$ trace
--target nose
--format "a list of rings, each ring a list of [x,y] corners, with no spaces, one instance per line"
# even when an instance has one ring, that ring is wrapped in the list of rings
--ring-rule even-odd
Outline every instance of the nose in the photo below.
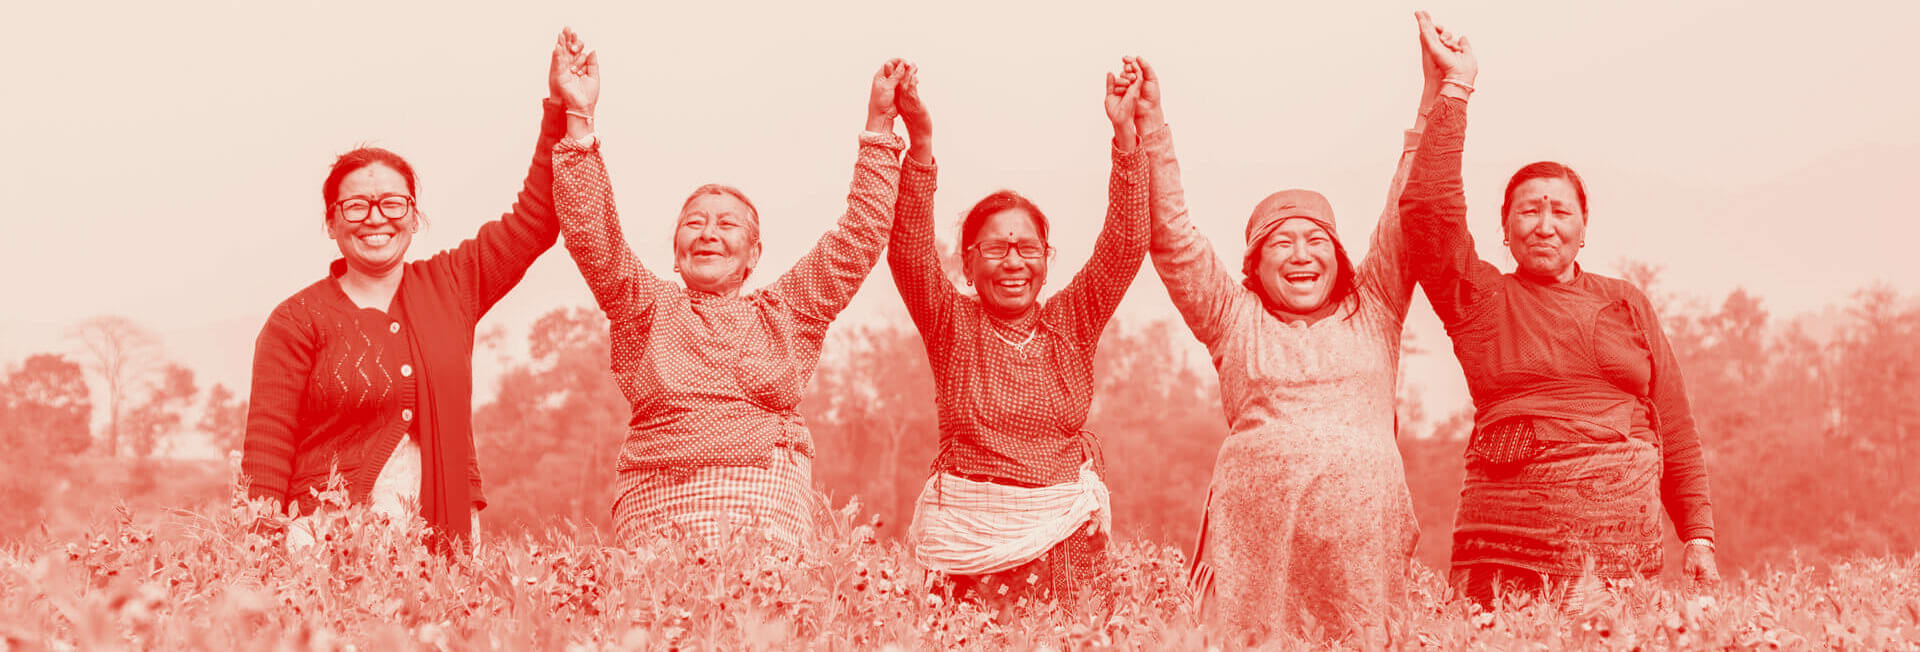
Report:
[[[1302,246],[1295,246],[1290,248],[1286,258],[1286,262],[1293,265],[1305,265],[1314,262],[1306,247]]]

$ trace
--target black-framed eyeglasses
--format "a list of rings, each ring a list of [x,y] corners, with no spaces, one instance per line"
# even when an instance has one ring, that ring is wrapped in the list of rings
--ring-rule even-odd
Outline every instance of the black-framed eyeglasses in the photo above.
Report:
[[[411,213],[414,202],[412,197],[401,194],[388,194],[371,200],[363,197],[353,197],[336,202],[335,206],[345,221],[356,223],[364,221],[370,217],[375,206],[386,220],[397,220],[405,217]]]
[[[1052,249],[1050,245],[1038,243],[1026,242],[991,241],[984,243],[979,243],[969,246],[984,258],[990,260],[1001,260],[1012,254],[1016,253],[1022,258],[1030,260],[1037,260],[1045,257],[1051,253]]]

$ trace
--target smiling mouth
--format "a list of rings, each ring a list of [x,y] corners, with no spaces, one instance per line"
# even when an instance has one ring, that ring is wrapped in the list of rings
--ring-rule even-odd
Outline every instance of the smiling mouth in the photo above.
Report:
[[[1310,290],[1321,277],[1320,273],[1308,272],[1296,272],[1283,275],[1283,278],[1287,283],[1295,288],[1303,290]]]
[[[388,233],[374,233],[370,234],[364,234],[357,236],[360,241],[365,244],[372,247],[382,247],[390,243],[394,234]]]
[[[1025,290],[1030,284],[1030,279],[1002,279],[994,282],[995,286],[1007,292],[1017,292]]]

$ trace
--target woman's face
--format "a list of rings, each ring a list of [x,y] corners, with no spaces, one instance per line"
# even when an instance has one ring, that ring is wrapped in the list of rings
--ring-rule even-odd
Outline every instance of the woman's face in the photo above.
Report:
[[[350,269],[370,275],[383,275],[402,263],[418,221],[418,215],[404,176],[386,164],[373,163],[347,174],[339,182],[335,204],[328,210],[327,233],[334,240]],[[403,212],[395,210],[405,203]],[[358,222],[349,220],[364,215]]]
[[[1048,245],[1039,233],[1034,220],[1028,212],[1019,208],[1009,208],[988,217],[982,224],[974,242],[963,254],[966,276],[977,289],[981,302],[991,313],[1004,318],[1017,317],[1033,307],[1048,270]]]
[[[1310,219],[1296,217],[1283,220],[1261,244],[1261,258],[1256,268],[1258,277],[1269,298],[1293,313],[1310,313],[1324,306],[1330,295],[1339,271],[1334,240],[1323,228]]]
[[[674,237],[674,252],[676,265],[687,288],[724,295],[737,293],[747,274],[758,262],[761,249],[751,210],[745,203],[728,194],[718,193],[698,196],[687,204],[679,218]]]
[[[1566,179],[1558,177],[1529,179],[1516,186],[1509,200],[1508,212],[1503,218],[1506,244],[1521,270],[1533,276],[1563,281],[1570,280],[1576,256],[1584,242],[1586,218],[1581,208],[1576,188]]]

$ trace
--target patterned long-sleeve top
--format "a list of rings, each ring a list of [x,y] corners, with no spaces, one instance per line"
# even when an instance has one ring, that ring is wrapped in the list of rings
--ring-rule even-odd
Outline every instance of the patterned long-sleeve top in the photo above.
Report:
[[[461,531],[465,529],[467,502],[484,505],[471,431],[471,359],[475,328],[480,318],[522,278],[527,268],[557,240],[558,232],[552,218],[550,147],[564,134],[564,112],[558,100],[547,100],[539,139],[524,185],[509,213],[482,226],[475,237],[425,260],[404,263],[402,281],[388,311],[358,308],[337,284],[346,262],[335,260],[327,277],[301,290],[275,308],[257,338],[242,462],[252,496],[299,504],[305,514],[317,505],[310,490],[324,486],[335,468],[346,480],[351,501],[365,502],[381,467],[401,438],[411,431],[420,441],[426,461],[464,465],[468,496],[449,507]]]
[[[611,323],[611,372],[633,411],[617,470],[686,469],[708,466],[765,466],[777,446],[812,455],[814,443],[796,406],[815,368],[830,321],[846,306],[879,258],[893,220],[903,141],[894,134],[863,133],[845,215],[794,267],[765,288],[737,297],[687,289],[658,277],[643,267],[622,234],[608,177],[596,142],[586,147],[565,139],[555,147],[555,198],[565,245]]]
[[[1466,101],[1444,97],[1432,112],[1427,137],[1416,158],[1400,207],[1414,271],[1451,337],[1476,407],[1476,429],[1516,416],[1532,416],[1604,429],[1622,436],[1651,427],[1663,456],[1661,499],[1682,538],[1712,538],[1714,530],[1704,458],[1677,361],[1645,295],[1629,283],[1576,269],[1575,279],[1564,283],[1502,272],[1477,256],[1467,223],[1460,161],[1466,124]],[[1546,429],[1542,438],[1579,437],[1573,429]]]
[[[935,471],[979,475],[1038,487],[1073,481],[1083,460],[1098,459],[1097,442],[1083,428],[1091,407],[1093,359],[1099,336],[1136,276],[1147,249],[1146,155],[1137,147],[1129,152],[1113,151],[1108,210],[1090,260],[1062,291],[1015,321],[1003,320],[988,313],[977,297],[960,293],[943,272],[934,241],[933,199],[937,167],[907,158],[888,260],[896,285],[925,343],[936,385],[940,449],[932,465]],[[1034,336],[1021,347],[1008,343],[1022,341],[1029,333]]]

